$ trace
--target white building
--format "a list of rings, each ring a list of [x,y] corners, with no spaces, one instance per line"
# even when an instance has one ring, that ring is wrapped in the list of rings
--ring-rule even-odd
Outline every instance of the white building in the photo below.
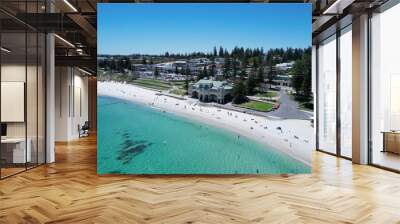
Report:
[[[294,64],[294,61],[290,62],[283,63],[277,64],[276,65],[276,69],[279,70],[284,71],[288,70],[292,68]]]
[[[217,81],[205,79],[203,79],[198,81],[198,82],[191,85],[189,85],[189,90],[188,92],[190,96],[194,98],[198,98],[200,101],[207,102],[211,102],[224,103],[230,101],[232,97],[232,88],[234,88],[225,81]]]

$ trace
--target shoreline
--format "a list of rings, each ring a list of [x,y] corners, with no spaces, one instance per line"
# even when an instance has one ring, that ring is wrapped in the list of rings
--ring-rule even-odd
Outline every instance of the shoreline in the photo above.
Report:
[[[199,105],[197,100],[189,98],[182,100],[170,96],[162,95],[157,90],[151,90],[130,84],[121,83],[107,81],[109,82],[98,82],[98,96],[108,96],[142,104],[149,107],[199,122],[229,131],[246,137],[279,152],[281,152],[311,167],[311,158],[313,129],[309,127],[309,122],[302,120],[274,120],[259,116],[220,108],[211,105],[209,106]]]

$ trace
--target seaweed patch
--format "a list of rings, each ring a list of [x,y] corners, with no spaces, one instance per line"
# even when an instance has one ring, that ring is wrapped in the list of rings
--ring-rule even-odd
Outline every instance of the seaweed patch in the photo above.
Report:
[[[123,142],[120,144],[121,148],[118,153],[117,156],[117,160],[121,160],[124,165],[127,164],[132,161],[133,158],[139,154],[143,153],[146,148],[152,145],[153,144],[143,140],[135,140],[131,139],[131,135],[126,131],[122,134],[123,138]]]

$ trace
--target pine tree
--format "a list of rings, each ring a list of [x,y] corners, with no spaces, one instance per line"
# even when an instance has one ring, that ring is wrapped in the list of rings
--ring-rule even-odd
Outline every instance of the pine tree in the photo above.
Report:
[[[248,78],[246,82],[246,91],[248,95],[253,95],[255,93],[255,89],[257,85],[256,80],[257,79],[255,79],[253,74],[250,74],[248,77]]]
[[[233,76],[236,77],[238,72],[238,68],[236,58],[233,58],[232,60],[233,72]]]
[[[291,70],[292,77],[291,82],[291,84],[297,95],[300,95],[307,99],[311,98],[311,58],[310,54],[304,54],[302,58],[302,59],[296,61],[292,69]]]
[[[230,76],[231,62],[230,58],[229,57],[225,57],[224,62],[224,68],[223,73],[225,78],[228,78]]]
[[[275,71],[273,71],[273,69],[272,62],[269,67],[270,67],[267,77],[268,79],[269,88],[271,88],[271,87],[274,82],[273,80],[275,79]]]
[[[244,70],[243,68],[239,74],[240,78],[243,79],[247,76],[245,68]]]
[[[208,76],[207,69],[207,68],[208,67],[204,66],[202,71],[200,72],[198,76],[198,80],[200,80]]]
[[[220,46],[219,51],[219,57],[224,57],[224,48],[223,50],[222,46]]]
[[[233,99],[233,103],[238,104],[240,104],[248,101],[248,100],[246,96],[246,88],[242,80],[238,80],[235,84],[232,90]]]
[[[257,77],[256,77],[258,85],[260,85],[264,80],[264,67],[262,66],[260,66],[257,73]]]
[[[159,68],[157,67],[155,68],[154,77],[157,78],[160,76]]]

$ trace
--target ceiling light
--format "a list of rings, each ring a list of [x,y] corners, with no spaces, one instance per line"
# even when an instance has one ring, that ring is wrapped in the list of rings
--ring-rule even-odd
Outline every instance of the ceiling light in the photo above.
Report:
[[[78,11],[68,0],[64,0],[64,3],[68,5],[74,12],[78,12]]]
[[[339,15],[343,13],[343,10],[353,3],[356,0],[337,0],[325,10],[324,11],[322,14],[325,15],[333,14],[334,15]]]
[[[74,48],[75,48],[75,45],[74,45],[70,42],[60,36],[56,34],[53,35],[68,45]]]
[[[93,75],[91,73],[78,67],[78,71],[79,70],[84,73],[90,76]]]
[[[6,48],[2,47],[0,48],[2,52],[3,51],[7,53],[10,53],[12,51]]]

